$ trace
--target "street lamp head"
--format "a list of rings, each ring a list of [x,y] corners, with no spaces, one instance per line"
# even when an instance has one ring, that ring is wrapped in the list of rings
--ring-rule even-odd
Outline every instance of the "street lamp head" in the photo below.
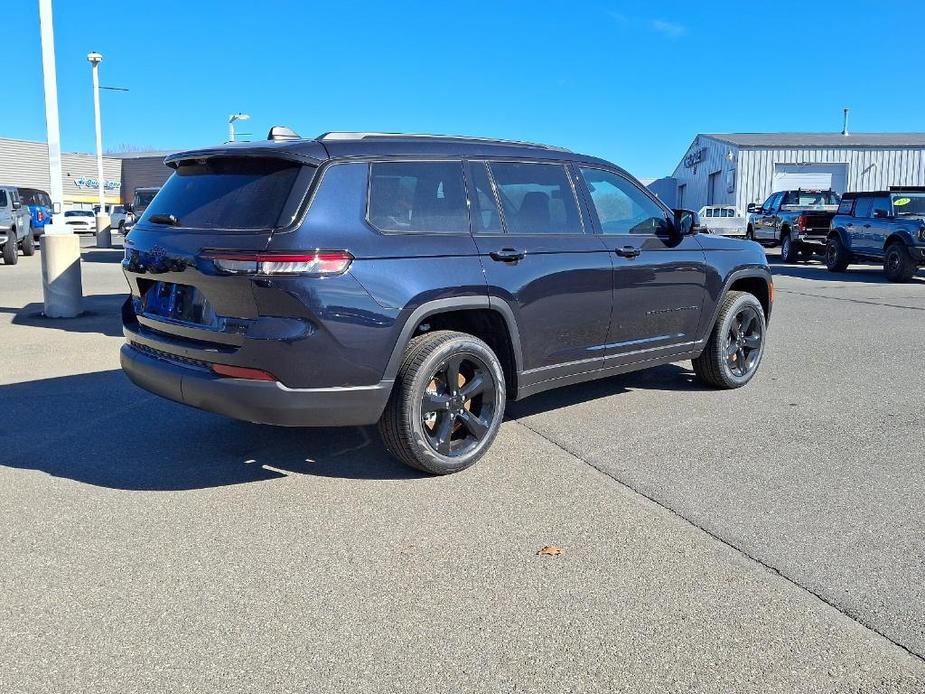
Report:
[[[239,120],[245,121],[250,119],[250,115],[245,113],[237,113],[229,116],[229,124]]]
[[[95,52],[90,52],[87,56],[88,61],[93,65],[97,65],[102,62],[103,58],[102,54]]]

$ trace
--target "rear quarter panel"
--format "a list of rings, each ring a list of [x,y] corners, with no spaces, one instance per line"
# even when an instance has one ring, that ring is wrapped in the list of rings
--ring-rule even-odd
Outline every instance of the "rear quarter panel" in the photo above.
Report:
[[[416,309],[426,303],[451,298],[487,298],[487,288],[475,244],[470,234],[381,233],[366,222],[368,161],[343,163],[333,162],[319,172],[310,199],[308,209],[300,225],[291,231],[273,233],[268,246],[270,251],[289,251],[313,249],[346,250],[355,257],[335,296],[329,290],[335,285],[324,280],[304,283],[304,293],[297,298],[316,307],[313,313],[320,318],[319,329],[326,331],[337,344],[351,347],[352,358],[360,362],[367,373],[383,374],[407,320]],[[343,291],[345,281],[353,282],[357,291],[348,297]]]

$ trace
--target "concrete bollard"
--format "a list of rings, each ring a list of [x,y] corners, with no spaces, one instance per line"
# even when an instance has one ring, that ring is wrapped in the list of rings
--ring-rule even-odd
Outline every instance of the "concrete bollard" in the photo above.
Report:
[[[82,292],[80,239],[76,234],[65,232],[54,232],[55,222],[46,226],[45,232],[41,238],[41,252],[44,298],[44,316],[51,318],[68,318],[78,316],[82,311]]]
[[[111,239],[111,218],[102,211],[96,215],[96,246],[99,248],[109,248],[112,246]]]

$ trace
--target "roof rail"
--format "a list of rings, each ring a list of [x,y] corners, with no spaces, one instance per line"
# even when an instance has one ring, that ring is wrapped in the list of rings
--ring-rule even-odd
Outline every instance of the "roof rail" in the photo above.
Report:
[[[567,148],[525,141],[480,137],[431,134],[409,133],[363,132],[347,132],[333,131],[321,134],[316,139],[322,141],[351,141],[381,139],[394,139],[407,140],[411,139],[452,141],[527,146],[557,151],[570,152]]]

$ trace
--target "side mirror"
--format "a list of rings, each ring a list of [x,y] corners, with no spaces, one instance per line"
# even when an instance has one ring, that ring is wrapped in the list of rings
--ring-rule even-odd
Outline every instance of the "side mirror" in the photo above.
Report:
[[[12,202],[12,207],[14,210],[21,209],[22,205],[20,201],[14,200]]]
[[[695,211],[687,209],[674,209],[674,219],[675,227],[681,235],[694,235],[700,232],[701,228],[699,215]]]
[[[748,203],[747,207],[746,209],[747,213],[754,213],[759,212],[760,208],[757,203]]]
[[[124,212],[128,213],[132,213],[133,211],[133,205],[131,204],[125,204],[123,210]]]

